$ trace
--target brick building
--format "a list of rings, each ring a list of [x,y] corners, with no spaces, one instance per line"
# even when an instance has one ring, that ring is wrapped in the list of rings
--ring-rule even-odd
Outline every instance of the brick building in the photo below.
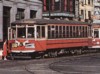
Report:
[[[72,20],[75,15],[75,0],[42,0],[43,2],[43,17],[45,18],[49,18],[49,17],[53,19],[56,18],[63,19],[67,19]]]

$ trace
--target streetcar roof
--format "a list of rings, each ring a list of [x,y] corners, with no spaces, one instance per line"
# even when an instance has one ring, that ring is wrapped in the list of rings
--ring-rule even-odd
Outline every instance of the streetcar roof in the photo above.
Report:
[[[18,24],[16,25],[26,24],[30,25],[28,24],[34,25],[35,24],[40,25],[53,24],[78,24],[76,25],[81,24],[86,25],[84,24],[88,25],[87,24],[89,25],[90,24],[86,22],[76,21],[71,21],[63,20],[49,19],[50,20],[46,19],[25,19],[21,20],[18,20],[14,22],[12,22],[13,25]]]

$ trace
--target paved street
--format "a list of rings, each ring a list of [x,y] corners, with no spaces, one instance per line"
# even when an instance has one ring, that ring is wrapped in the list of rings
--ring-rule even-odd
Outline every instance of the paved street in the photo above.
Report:
[[[25,60],[15,60],[13,61],[9,60],[5,61],[1,60],[0,63],[0,74],[100,74],[100,54],[94,54],[90,55],[86,55],[76,56],[71,56],[56,58],[43,59]]]
[[[58,62],[52,64],[51,67],[52,69],[59,72],[63,74],[100,74],[100,54],[95,54],[97,55],[91,55],[78,57],[70,58],[71,59],[66,58],[62,61]]]

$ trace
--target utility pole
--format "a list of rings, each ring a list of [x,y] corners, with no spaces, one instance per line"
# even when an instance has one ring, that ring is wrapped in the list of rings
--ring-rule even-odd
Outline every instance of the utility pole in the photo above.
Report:
[[[51,6],[50,8],[51,5],[50,0],[49,1],[49,19],[51,19],[51,10],[50,12]]]

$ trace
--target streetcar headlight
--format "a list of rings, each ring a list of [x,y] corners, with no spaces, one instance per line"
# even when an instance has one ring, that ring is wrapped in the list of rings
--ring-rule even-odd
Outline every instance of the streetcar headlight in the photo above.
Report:
[[[16,43],[12,43],[12,47],[18,47],[18,44]]]
[[[97,44],[100,44],[98,41]]]
[[[96,41],[94,38],[92,41]]]

